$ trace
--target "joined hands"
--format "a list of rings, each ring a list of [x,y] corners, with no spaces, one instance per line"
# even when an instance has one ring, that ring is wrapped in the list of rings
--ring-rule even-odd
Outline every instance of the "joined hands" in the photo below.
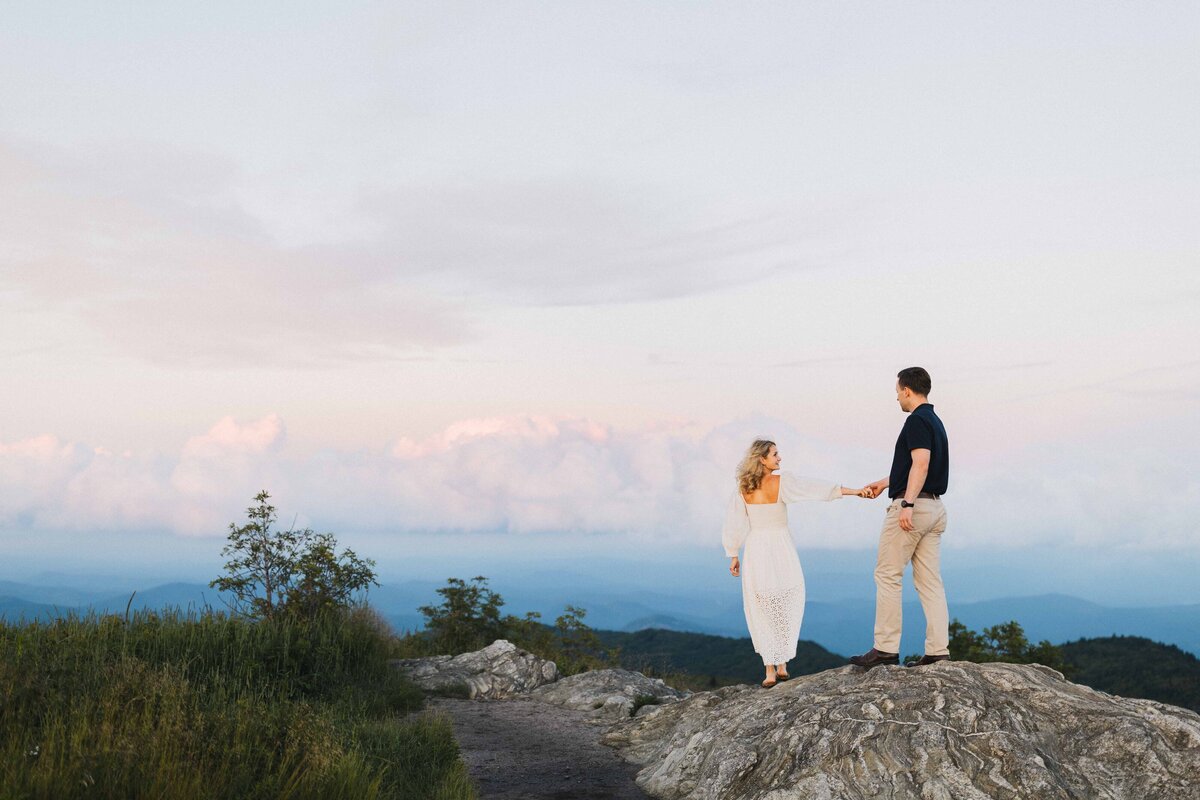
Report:
[[[871,484],[866,485],[855,493],[859,497],[867,499],[873,499],[879,496],[887,487],[887,483],[878,481]]]

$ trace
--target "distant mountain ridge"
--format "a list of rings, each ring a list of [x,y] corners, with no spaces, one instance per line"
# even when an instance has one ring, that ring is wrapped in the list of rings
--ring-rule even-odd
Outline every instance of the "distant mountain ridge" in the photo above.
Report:
[[[74,607],[65,607],[28,601],[21,598],[8,596],[0,596],[0,617],[9,621],[27,620],[52,618],[74,610]]]
[[[92,612],[100,614],[124,613],[127,608],[131,610],[174,608],[201,611],[209,607],[220,610],[226,609],[223,601],[231,597],[204,585],[180,582],[166,584],[122,594],[103,592],[65,589],[61,587],[44,587],[7,581],[0,583],[0,618],[10,621],[40,619],[45,620],[74,613],[85,614]]]
[[[1200,655],[1200,604],[1141,608],[1111,608],[1067,595],[1047,595],[1001,598],[969,603],[950,603],[950,615],[975,630],[1012,620],[1019,620],[1030,640],[1060,643],[1083,638],[1137,636],[1172,645],[1194,655]],[[587,609],[586,622],[593,628],[626,632],[655,628],[739,638],[747,635],[740,594],[701,592],[695,594],[623,588],[619,593],[605,594],[591,586],[574,594],[567,587],[537,592],[518,587],[504,590],[504,612],[520,615],[533,609],[552,622],[568,603]],[[0,616],[13,620],[23,615],[44,617],[92,608],[101,613],[124,613],[131,594],[7,582],[0,582]],[[863,652],[870,646],[874,612],[873,595],[861,599],[836,602],[809,600],[800,637],[837,653]],[[437,582],[415,579],[373,588],[367,599],[398,631],[413,631],[424,627],[417,606],[438,602]],[[131,608],[177,606],[183,609],[225,608],[223,595],[203,584],[178,582],[137,590]],[[904,605],[903,653],[921,652],[924,638],[924,619],[918,602],[911,600]]]

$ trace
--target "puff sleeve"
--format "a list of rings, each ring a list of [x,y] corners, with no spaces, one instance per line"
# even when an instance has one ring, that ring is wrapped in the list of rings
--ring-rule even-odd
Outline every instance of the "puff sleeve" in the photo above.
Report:
[[[779,500],[785,504],[806,500],[828,501],[842,498],[842,484],[832,483],[824,480],[802,477],[783,470],[780,474],[780,487]]]
[[[735,490],[730,497],[726,508],[722,530],[722,542],[726,556],[731,557],[736,557],[749,532],[750,526],[748,513],[745,507],[745,503],[739,492]]]

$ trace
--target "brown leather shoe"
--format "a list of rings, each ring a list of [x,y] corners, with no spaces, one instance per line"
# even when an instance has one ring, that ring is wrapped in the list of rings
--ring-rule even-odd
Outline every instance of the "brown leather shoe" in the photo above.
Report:
[[[935,656],[925,655],[911,666],[924,666],[942,661],[950,660],[950,655],[933,655]]]
[[[884,653],[873,648],[866,653],[862,655],[850,657],[848,662],[854,665],[864,667],[869,669],[876,666],[883,665],[899,665],[899,653]]]

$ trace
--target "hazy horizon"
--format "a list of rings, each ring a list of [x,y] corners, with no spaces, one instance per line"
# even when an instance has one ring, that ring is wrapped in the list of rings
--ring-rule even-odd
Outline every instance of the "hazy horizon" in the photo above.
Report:
[[[630,537],[609,535],[581,549],[578,544],[545,536],[528,537],[540,556],[532,560],[498,533],[489,535],[452,535],[443,554],[421,549],[421,536],[339,535],[340,544],[376,561],[376,572],[384,588],[418,581],[440,586],[450,577],[486,576],[497,591],[515,586],[536,594],[540,587],[571,585],[562,575],[575,575],[589,591],[607,588],[615,598],[628,588],[701,594],[715,591],[740,596],[738,583],[727,574],[728,562],[719,548],[645,548]],[[1062,594],[1113,607],[1147,607],[1200,604],[1200,589],[1191,578],[1200,570],[1200,552],[1191,549],[1151,554],[1135,551],[1107,552],[1060,546],[1046,548],[998,547],[975,548],[949,543],[943,550],[943,571],[951,604],[1000,598]],[[174,540],[144,534],[140,543],[114,537],[86,550],[74,536],[39,540],[27,549],[9,546],[7,561],[0,568],[0,581],[122,591],[142,590],[175,582],[206,583],[222,572],[221,540],[194,539]],[[873,596],[874,548],[839,549],[799,547],[810,599],[830,601]]]

